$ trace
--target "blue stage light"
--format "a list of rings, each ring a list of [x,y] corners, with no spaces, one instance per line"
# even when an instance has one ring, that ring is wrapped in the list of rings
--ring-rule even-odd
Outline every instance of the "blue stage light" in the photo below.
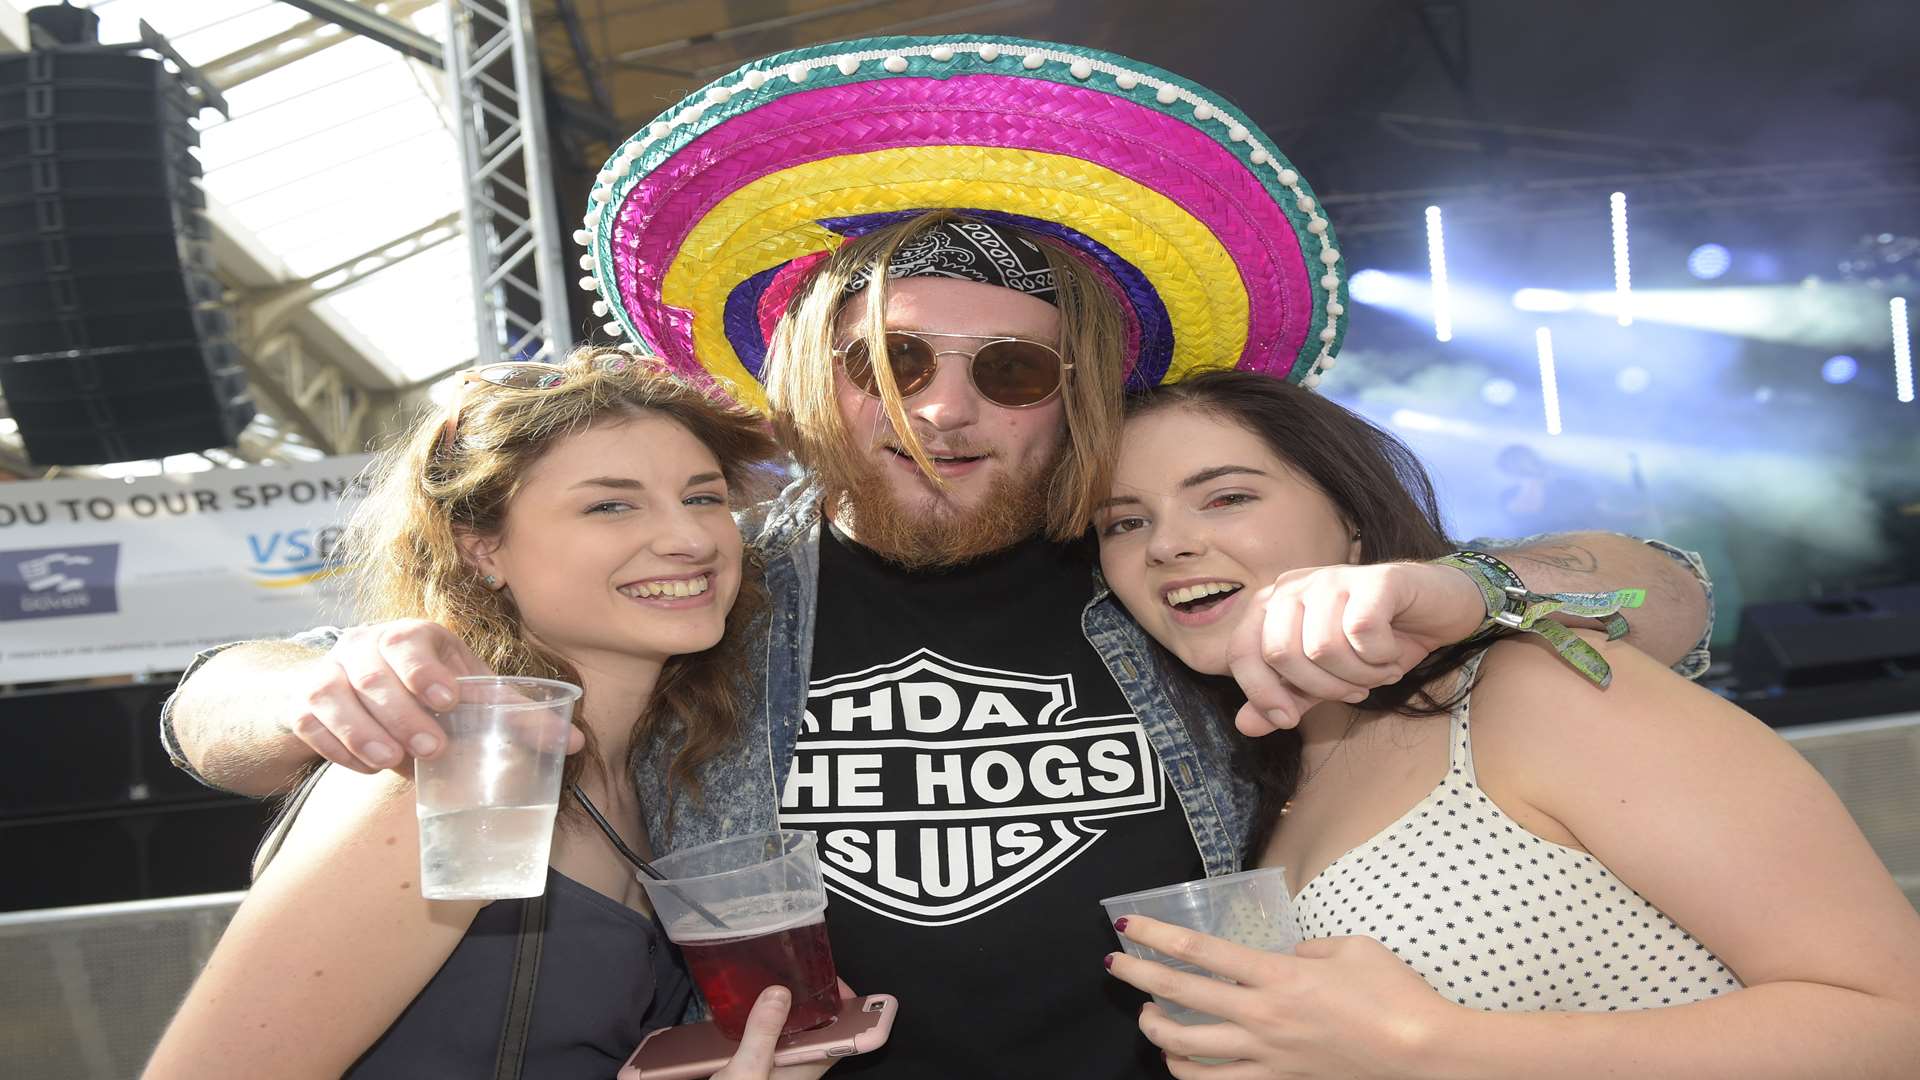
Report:
[[[1354,273],[1350,278],[1348,284],[1350,299],[1362,303],[1375,304],[1385,301],[1392,290],[1390,277],[1385,272],[1375,269],[1363,269]]]
[[[1828,383],[1837,385],[1849,382],[1857,375],[1859,367],[1857,360],[1850,355],[1836,355],[1827,359],[1821,366],[1821,377]]]
[[[1687,257],[1687,266],[1690,273],[1695,277],[1702,280],[1711,280],[1719,278],[1731,268],[1732,260],[1731,252],[1724,246],[1714,243],[1707,243],[1696,247]]]

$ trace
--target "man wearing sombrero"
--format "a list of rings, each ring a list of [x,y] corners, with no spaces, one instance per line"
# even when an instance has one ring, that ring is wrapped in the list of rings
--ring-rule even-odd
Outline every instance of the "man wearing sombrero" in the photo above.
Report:
[[[1160,1075],[1157,1055],[1134,1032],[1135,1008],[1097,969],[1113,941],[1099,898],[1238,869],[1251,795],[1227,770],[1227,735],[1163,673],[1148,642],[1097,581],[1082,537],[1094,503],[1105,496],[1123,393],[1211,367],[1242,367],[1313,386],[1333,365],[1345,327],[1345,265],[1311,188],[1242,112],[1208,90],[1157,68],[1094,50],[1001,37],[851,41],[779,54],[732,72],[673,107],[617,150],[599,176],[584,223],[582,267],[608,329],[688,376],[766,410],[805,475],[768,508],[757,540],[771,600],[749,731],[701,774],[705,801],[672,800],[662,746],[635,770],[653,844],[662,851],[777,826],[817,830],[831,891],[829,930],[840,972],[857,989],[896,994],[902,1010],[888,1048],[839,1067],[891,1077]],[[1486,612],[1479,584],[1443,566],[1388,566],[1347,602],[1414,624],[1474,629]],[[1638,541],[1583,537],[1584,566],[1521,560],[1533,587],[1586,591],[1638,582],[1671,599],[1688,594],[1686,569]],[[1244,682],[1256,708],[1299,708],[1285,690],[1377,685],[1352,658],[1315,662],[1263,648],[1258,617],[1244,635],[1270,663]],[[1683,600],[1637,612],[1633,633],[1643,648],[1678,659],[1702,628]],[[428,639],[379,648],[367,638],[339,665],[444,672]],[[1317,600],[1275,593],[1267,610]]]

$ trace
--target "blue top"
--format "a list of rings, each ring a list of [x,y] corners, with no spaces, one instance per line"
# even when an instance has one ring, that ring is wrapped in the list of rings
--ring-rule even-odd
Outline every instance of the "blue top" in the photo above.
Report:
[[[678,1022],[690,996],[690,984],[678,954],[651,918],[550,869],[547,882],[546,926],[527,1039],[524,1075],[530,1080],[609,1080],[648,1032]],[[502,900],[486,905],[438,972],[387,1031],[345,1075],[359,1079],[470,1080],[492,1076],[505,1018],[524,900]]]

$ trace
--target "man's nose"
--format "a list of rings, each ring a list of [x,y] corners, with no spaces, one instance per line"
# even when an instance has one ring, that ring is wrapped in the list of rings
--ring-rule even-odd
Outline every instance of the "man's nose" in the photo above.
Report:
[[[949,431],[968,426],[978,421],[983,403],[972,383],[967,369],[972,359],[966,353],[944,352],[936,355],[936,371],[932,384],[905,402],[909,415],[918,418],[937,431]]]

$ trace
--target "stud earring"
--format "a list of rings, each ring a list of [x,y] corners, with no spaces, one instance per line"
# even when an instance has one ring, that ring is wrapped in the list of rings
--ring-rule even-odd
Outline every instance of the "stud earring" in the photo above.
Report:
[[[488,574],[483,579],[485,585],[490,589],[496,589],[499,585],[499,581],[496,575]]]

